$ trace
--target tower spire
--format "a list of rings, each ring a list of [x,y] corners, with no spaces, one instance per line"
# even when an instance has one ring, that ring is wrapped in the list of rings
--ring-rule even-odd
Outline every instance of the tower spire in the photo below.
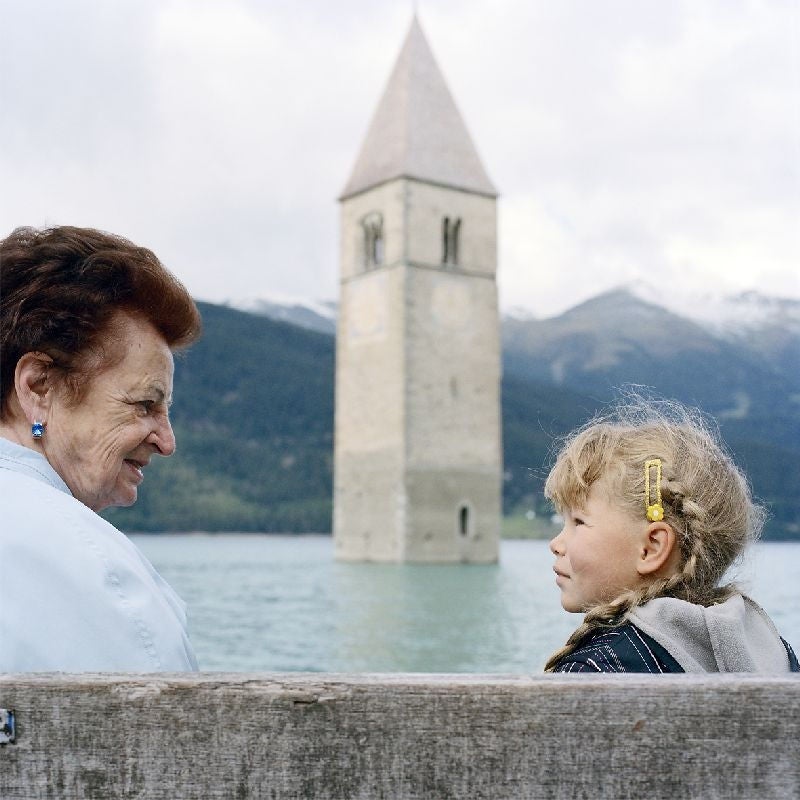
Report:
[[[340,199],[346,198],[394,178],[406,177],[495,197],[497,193],[482,164],[463,119],[454,101],[419,23],[416,9],[403,46],[373,117],[352,172]]]

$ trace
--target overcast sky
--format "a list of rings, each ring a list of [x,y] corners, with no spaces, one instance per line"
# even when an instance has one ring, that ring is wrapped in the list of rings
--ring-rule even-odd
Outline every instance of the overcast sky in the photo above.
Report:
[[[696,292],[758,289],[768,294],[800,298],[800,0],[420,0],[420,21],[500,196],[500,304],[547,316],[611,287],[635,282]],[[219,302],[259,297],[336,298],[338,267],[337,201],[411,20],[413,2],[394,0],[0,0],[0,236],[19,225],[74,224],[108,229],[153,249],[198,298]]]

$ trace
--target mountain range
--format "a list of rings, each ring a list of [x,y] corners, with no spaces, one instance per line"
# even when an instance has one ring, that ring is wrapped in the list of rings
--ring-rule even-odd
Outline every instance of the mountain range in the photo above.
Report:
[[[648,387],[643,391],[700,407],[718,420],[723,436],[771,514],[766,538],[800,538],[800,302],[748,294],[719,303],[686,302],[686,311],[674,295],[665,303],[652,302],[650,292],[619,289],[596,297],[547,320],[516,313],[503,316],[503,378],[504,512],[548,511],[541,491],[556,439],[585,420],[629,386]],[[152,464],[135,507],[107,512],[110,519],[124,530],[194,530],[329,531],[331,503],[335,305],[263,301],[247,304],[249,310],[199,303],[205,326],[203,339],[176,362],[174,424],[180,447],[175,457]]]

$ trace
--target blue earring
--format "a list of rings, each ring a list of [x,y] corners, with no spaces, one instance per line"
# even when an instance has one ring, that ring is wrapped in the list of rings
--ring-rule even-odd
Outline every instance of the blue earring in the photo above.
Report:
[[[34,439],[42,439],[44,432],[44,423],[39,421],[34,421],[31,427],[31,434]]]

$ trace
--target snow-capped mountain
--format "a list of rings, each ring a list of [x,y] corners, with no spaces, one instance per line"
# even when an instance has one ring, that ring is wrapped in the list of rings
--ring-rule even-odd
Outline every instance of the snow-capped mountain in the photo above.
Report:
[[[727,338],[737,338],[770,329],[779,329],[793,335],[800,335],[800,300],[791,298],[771,296],[752,290],[730,295],[708,292],[698,294],[671,288],[667,291],[637,284],[624,287],[631,295],[649,303],[659,305],[676,314],[690,319],[711,332]]]
[[[229,305],[240,310],[277,320],[287,322],[308,329],[328,334],[335,335],[338,304],[334,301],[324,301],[284,297],[273,297],[271,298],[254,298],[241,301],[231,302]]]
[[[712,334],[727,339],[736,339],[770,332],[788,336],[800,336],[800,300],[768,295],[752,290],[730,295],[708,292],[699,294],[672,288],[668,290],[638,282],[603,293],[597,297],[622,293],[650,305],[658,306],[677,316],[690,320]],[[336,301],[288,297],[261,297],[229,303],[235,308],[325,333],[335,333],[338,305]],[[560,318],[563,314],[542,318],[523,308],[514,307],[505,310],[502,315],[503,321],[516,323],[543,322]],[[570,314],[572,309],[562,313]]]

